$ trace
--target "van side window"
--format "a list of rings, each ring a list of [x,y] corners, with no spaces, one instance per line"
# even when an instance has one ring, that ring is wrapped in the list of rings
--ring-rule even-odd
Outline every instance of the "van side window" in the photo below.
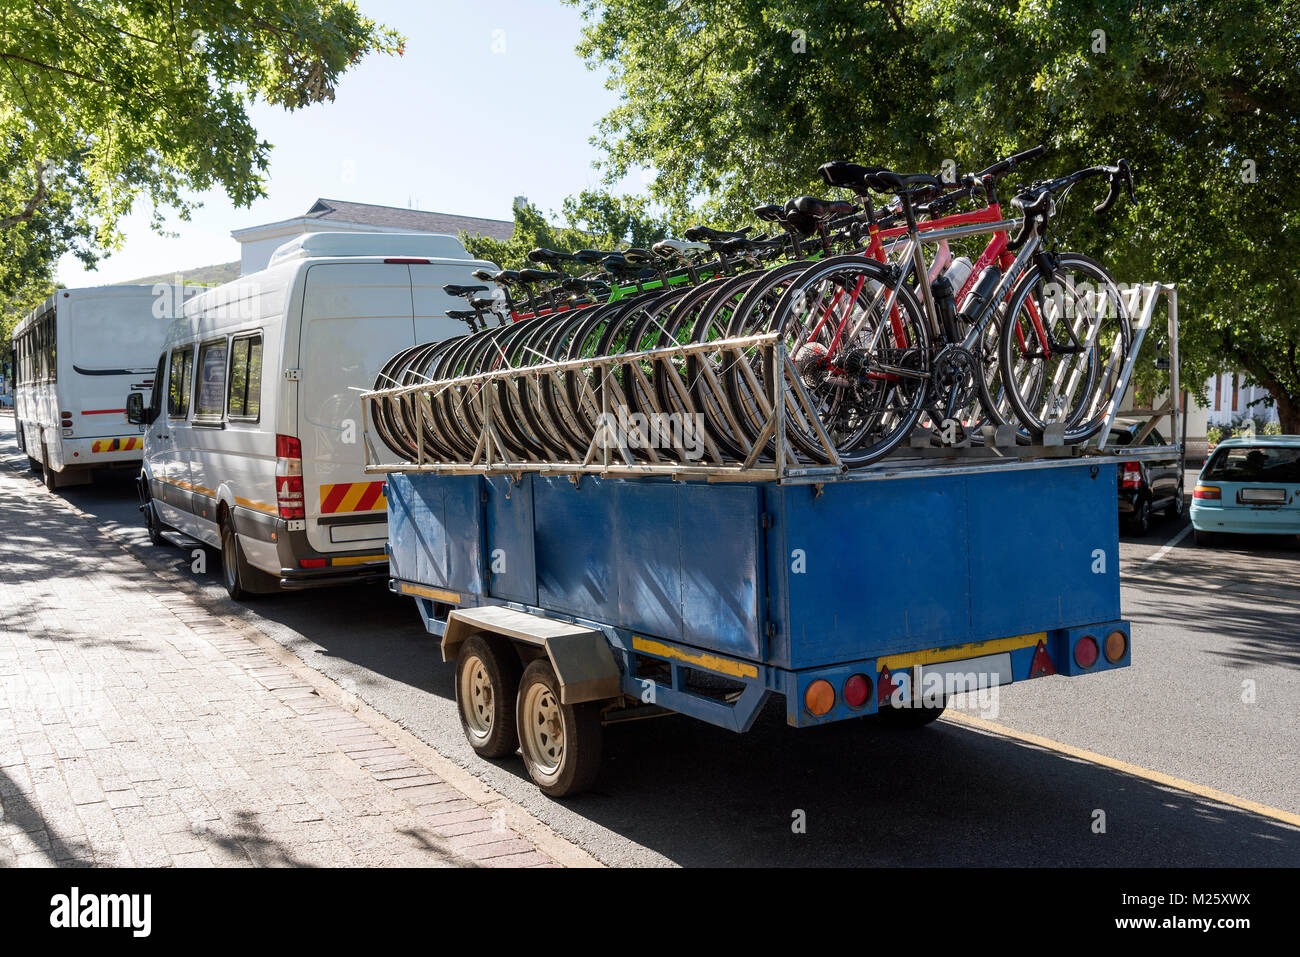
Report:
[[[260,393],[262,366],[262,338],[260,334],[232,339],[228,399],[228,417],[257,421],[260,414]]]
[[[168,384],[168,413],[170,417],[182,418],[188,414],[190,396],[193,374],[193,348],[173,350],[171,357],[170,374]]]
[[[199,369],[200,375],[197,394],[195,412],[195,417],[220,418],[223,414],[226,389],[227,341],[223,338],[202,344],[199,354]]]
[[[165,351],[159,358],[153,381],[149,406],[152,418],[156,420],[161,411],[164,379],[167,369],[167,355]]]

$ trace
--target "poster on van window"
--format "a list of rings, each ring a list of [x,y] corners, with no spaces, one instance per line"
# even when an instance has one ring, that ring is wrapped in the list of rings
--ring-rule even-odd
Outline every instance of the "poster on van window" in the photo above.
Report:
[[[223,412],[225,392],[224,385],[226,367],[227,349],[225,342],[219,342],[204,347],[203,353],[200,384],[196,415],[220,416]]]

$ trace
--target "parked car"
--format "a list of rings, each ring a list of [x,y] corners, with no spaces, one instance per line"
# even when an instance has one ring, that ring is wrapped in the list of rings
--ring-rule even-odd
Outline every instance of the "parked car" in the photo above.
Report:
[[[1184,511],[1183,484],[1184,462],[1182,457],[1176,454],[1170,458],[1153,461],[1126,461],[1119,465],[1118,509],[1121,518],[1135,533],[1144,534],[1149,531],[1153,513],[1159,511],[1170,517],[1180,518]],[[1146,421],[1117,418],[1112,425],[1108,443],[1111,448],[1120,448],[1133,445]],[[1165,446],[1166,441],[1158,430],[1153,429],[1141,440],[1140,447]]]
[[[1223,533],[1244,534],[1300,535],[1300,435],[1229,438],[1219,443],[1198,477],[1191,508],[1191,520],[1198,545],[1212,544],[1216,536]]]
[[[433,342],[469,331],[464,323],[445,314],[456,303],[441,286],[471,282],[474,269],[497,267],[471,258],[456,237],[426,234],[340,232],[308,234],[279,247],[266,269],[194,297],[170,327],[156,367],[151,403],[138,391],[127,397],[128,419],[145,427],[140,493],[151,540],[161,545],[172,528],[221,552],[223,583],[234,599],[291,588],[387,579],[387,524],[383,477],[365,473],[361,396],[391,356],[420,342]]]

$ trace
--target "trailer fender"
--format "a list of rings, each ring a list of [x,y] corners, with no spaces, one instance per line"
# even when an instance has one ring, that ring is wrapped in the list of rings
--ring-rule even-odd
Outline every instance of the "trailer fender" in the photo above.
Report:
[[[559,680],[562,703],[568,705],[615,698],[621,695],[621,675],[616,659],[605,635],[598,630],[500,606],[457,609],[449,613],[442,641],[443,661],[451,662],[456,659],[461,644],[476,632],[498,634],[515,641],[540,647],[545,651]]]

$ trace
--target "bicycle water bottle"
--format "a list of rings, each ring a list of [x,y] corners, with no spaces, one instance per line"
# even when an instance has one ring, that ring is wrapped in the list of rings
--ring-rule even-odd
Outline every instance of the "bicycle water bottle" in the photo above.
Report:
[[[972,291],[964,303],[960,312],[962,319],[968,323],[973,323],[979,320],[985,311],[988,304],[1002,278],[1002,272],[996,265],[990,265],[984,270]]]
[[[960,292],[968,279],[973,268],[971,260],[965,256],[961,256],[952,260],[951,264],[944,273],[952,287],[954,296]]]

